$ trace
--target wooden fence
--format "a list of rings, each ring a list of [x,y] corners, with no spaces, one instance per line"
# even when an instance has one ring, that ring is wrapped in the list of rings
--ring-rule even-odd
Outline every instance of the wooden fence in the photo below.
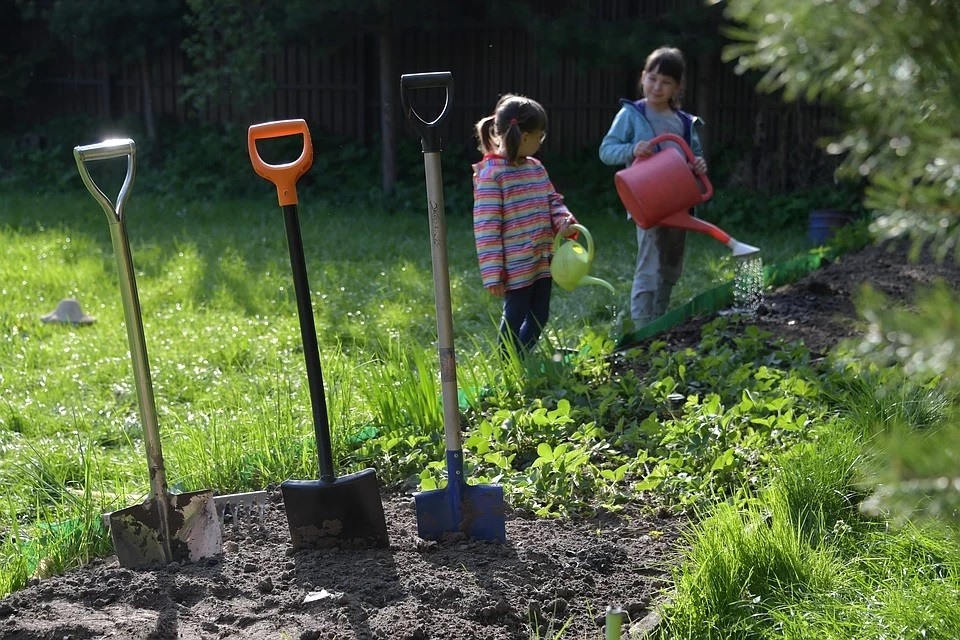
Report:
[[[597,147],[619,106],[618,97],[635,97],[637,69],[618,68],[580,69],[574,60],[541,60],[531,39],[521,32],[479,25],[438,31],[407,30],[397,36],[393,62],[398,82],[400,73],[448,70],[454,75],[455,91],[445,138],[449,144],[474,146],[473,124],[490,111],[498,96],[506,91],[526,94],[544,103],[551,121],[545,155],[573,153]],[[151,91],[157,116],[182,121],[192,116],[208,122],[262,121],[289,118],[306,118],[314,137],[329,135],[371,145],[380,132],[381,112],[376,42],[372,35],[359,35],[333,53],[308,44],[287,46],[277,53],[263,55],[263,76],[272,80],[274,88],[253,111],[241,116],[229,96],[195,114],[183,103],[182,79],[190,64],[174,43],[150,61]],[[713,161],[727,162],[738,180],[762,188],[785,189],[811,182],[833,166],[816,148],[815,141],[830,130],[831,111],[815,105],[786,104],[775,97],[757,95],[751,82],[717,58],[689,59],[685,106],[705,118],[705,141]],[[137,66],[111,71],[106,64],[80,65],[65,52],[45,71],[37,98],[22,118],[39,121],[72,114],[88,114],[100,118],[130,117],[142,112],[143,91]],[[396,105],[392,116],[400,132],[413,136]],[[658,2],[642,3],[650,13],[665,9]],[[612,4],[625,13],[632,3],[622,1]]]

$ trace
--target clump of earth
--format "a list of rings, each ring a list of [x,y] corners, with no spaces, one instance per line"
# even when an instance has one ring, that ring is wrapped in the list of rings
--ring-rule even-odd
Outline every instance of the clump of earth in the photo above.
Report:
[[[531,638],[601,638],[606,608],[616,605],[626,613],[625,627],[655,619],[654,606],[669,591],[671,570],[681,560],[686,519],[637,505],[616,514],[604,513],[573,519],[542,519],[508,509],[506,545],[460,538],[430,543],[417,537],[415,505],[410,494],[382,494],[390,541],[388,549],[292,550],[280,493],[273,489],[264,520],[225,526],[224,554],[195,563],[135,570],[120,568],[115,557],[102,558],[58,576],[32,581],[29,587],[0,600],[0,638],[29,640],[224,638],[315,640],[390,639],[527,640]],[[911,263],[904,249],[872,247],[845,256],[791,284],[766,292],[763,310],[750,322],[786,341],[802,340],[815,355],[824,355],[841,341],[861,335],[864,325],[853,304],[860,287],[867,283],[896,300],[908,302],[916,289],[940,280],[960,284],[960,268],[952,260],[941,264],[927,257]],[[696,344],[707,317],[695,318],[657,337],[674,349]]]

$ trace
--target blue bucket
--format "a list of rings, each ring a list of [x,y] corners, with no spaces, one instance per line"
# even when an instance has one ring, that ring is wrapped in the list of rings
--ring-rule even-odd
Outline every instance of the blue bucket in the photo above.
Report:
[[[811,244],[815,246],[821,246],[826,244],[837,228],[844,226],[852,222],[853,218],[851,214],[845,212],[832,210],[814,210],[809,213],[808,238]]]

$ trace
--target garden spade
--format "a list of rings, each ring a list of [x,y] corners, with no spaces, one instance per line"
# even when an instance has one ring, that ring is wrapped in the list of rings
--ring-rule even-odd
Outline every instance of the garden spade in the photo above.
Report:
[[[454,350],[443,191],[440,157],[442,148],[438,127],[447,115],[453,88],[452,75],[448,71],[401,75],[401,101],[405,115],[421,135],[426,178],[427,210],[429,220],[438,332],[438,346],[448,482],[445,488],[414,493],[419,537],[430,540],[440,540],[447,534],[460,532],[475,538],[505,542],[505,507],[502,488],[498,485],[468,485],[464,478],[455,354]],[[411,106],[408,93],[411,89],[445,89],[446,97],[442,112],[431,122],[424,121]]]
[[[122,567],[134,568],[160,563],[192,561],[219,554],[222,546],[221,527],[216,513],[212,491],[206,490],[176,494],[168,493],[155,404],[134,271],[126,229],[124,208],[135,175],[136,147],[132,139],[116,139],[74,148],[74,156],[84,184],[103,209],[107,217],[117,264],[124,315],[132,362],[140,416],[143,428],[152,495],[144,503],[109,513],[110,531],[118,561]],[[87,161],[127,158],[127,171],[115,205],[92,180],[86,165]]]
[[[317,446],[320,480],[286,480],[280,485],[294,549],[337,546],[343,543],[388,546],[389,541],[376,473],[373,468],[335,478],[328,418],[317,340],[297,209],[296,183],[312,164],[313,152],[309,131],[303,119],[268,122],[250,126],[248,132],[248,151],[255,173],[275,184],[284,218],[299,318]],[[294,135],[303,135],[303,150],[296,161],[280,165],[268,164],[260,158],[256,141]]]

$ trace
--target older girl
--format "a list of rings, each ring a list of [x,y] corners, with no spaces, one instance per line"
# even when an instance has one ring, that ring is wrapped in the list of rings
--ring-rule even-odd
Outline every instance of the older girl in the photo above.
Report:
[[[660,47],[647,57],[640,79],[640,91],[643,98],[635,101],[621,100],[621,106],[599,148],[600,160],[606,164],[630,166],[636,158],[649,156],[656,151],[647,141],[661,134],[672,133],[683,137],[697,158],[692,168],[698,173],[705,173],[707,168],[697,130],[702,123],[697,117],[680,110],[680,98],[685,65],[682,53],[676,48]],[[638,249],[631,295],[631,316],[635,327],[639,328],[665,313],[668,308],[671,293],[682,272],[686,232],[677,228],[657,227],[645,230],[636,225]]]

